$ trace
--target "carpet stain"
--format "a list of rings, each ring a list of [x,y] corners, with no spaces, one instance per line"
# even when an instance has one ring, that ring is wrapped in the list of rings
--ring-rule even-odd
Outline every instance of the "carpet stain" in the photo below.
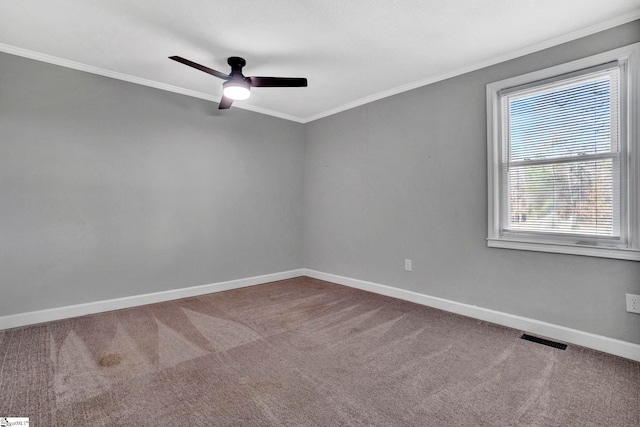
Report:
[[[119,364],[122,360],[122,356],[118,354],[110,354],[100,359],[99,364],[100,366],[105,367],[111,367]]]

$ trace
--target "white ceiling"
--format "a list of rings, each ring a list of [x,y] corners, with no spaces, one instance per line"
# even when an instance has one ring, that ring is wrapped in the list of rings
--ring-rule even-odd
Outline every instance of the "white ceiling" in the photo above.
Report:
[[[227,73],[226,57],[241,56],[247,60],[244,75],[308,77],[308,88],[254,88],[250,100],[236,102],[232,108],[244,108],[300,122],[306,122],[393,94],[548,47],[640,18],[640,0],[268,0],[91,0],[38,0],[20,1],[0,0],[0,51],[11,53],[215,101],[219,100],[222,80],[170,60],[168,56],[177,55]]]

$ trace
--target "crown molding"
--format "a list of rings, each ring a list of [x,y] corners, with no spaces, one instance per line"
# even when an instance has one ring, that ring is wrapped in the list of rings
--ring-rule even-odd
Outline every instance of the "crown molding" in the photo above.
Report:
[[[167,84],[126,74],[69,60],[29,50],[6,44],[0,43],[0,52],[3,52],[39,61],[107,77],[132,83],[193,97],[211,101],[216,103],[220,102],[220,97]],[[302,118],[268,109],[263,108],[248,104],[234,104],[234,108],[238,108],[287,120],[302,123]]]
[[[371,95],[307,117],[300,117],[248,104],[234,104],[234,108],[238,108],[283,119],[304,124],[373,102],[378,100],[451,78],[552,47],[640,19],[640,7],[638,9],[615,18],[601,22],[592,26],[543,41],[515,51],[448,72],[422,79]],[[216,103],[220,101],[220,97],[167,84],[89,65],[37,52],[6,44],[0,43],[0,51],[11,54],[86,72],[193,97],[211,101]]]
[[[332,109],[304,118],[302,122],[307,123],[351,109],[388,97],[441,81],[494,65],[575,40],[640,19],[640,8],[634,11],[609,20],[604,21],[592,26],[543,41],[509,53],[502,55],[445,73],[425,78],[365,97]]]

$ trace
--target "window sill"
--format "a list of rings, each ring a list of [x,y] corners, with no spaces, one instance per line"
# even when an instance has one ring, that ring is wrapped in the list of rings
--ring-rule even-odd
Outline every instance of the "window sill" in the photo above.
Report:
[[[633,249],[624,249],[608,247],[582,246],[561,244],[543,243],[521,241],[487,238],[487,247],[521,250],[545,252],[587,256],[627,260],[640,261],[640,251]]]

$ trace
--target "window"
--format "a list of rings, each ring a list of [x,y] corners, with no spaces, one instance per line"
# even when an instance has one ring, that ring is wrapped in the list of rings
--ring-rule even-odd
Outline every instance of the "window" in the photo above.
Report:
[[[636,260],[640,260],[639,190],[640,144],[638,140],[639,95],[638,97],[640,43],[563,65],[487,85],[489,204],[488,246]]]

